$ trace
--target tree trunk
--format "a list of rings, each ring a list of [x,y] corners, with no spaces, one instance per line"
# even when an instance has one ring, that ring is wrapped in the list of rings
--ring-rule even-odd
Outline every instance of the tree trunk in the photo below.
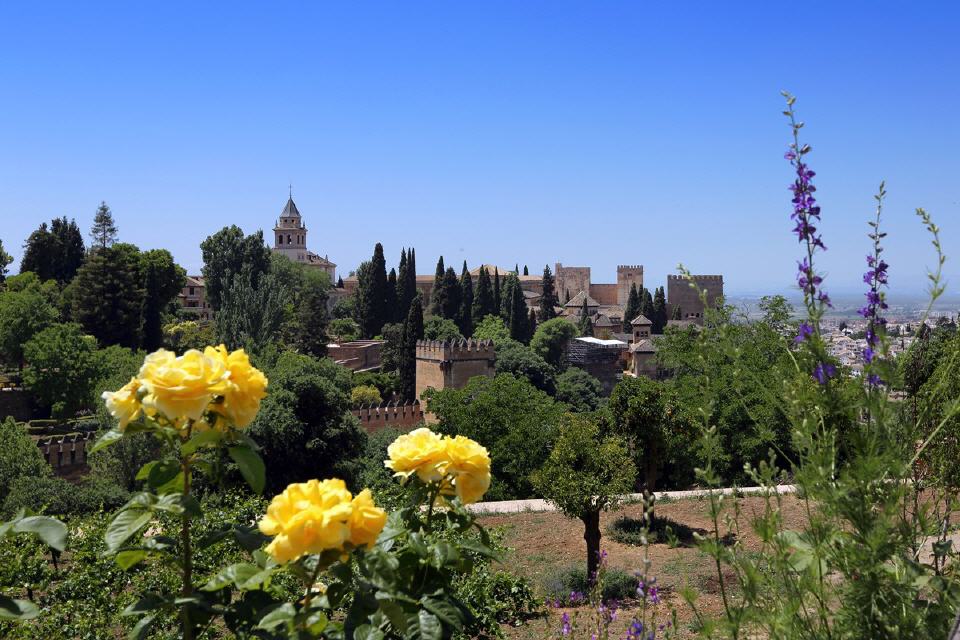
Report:
[[[644,488],[650,495],[650,501],[649,516],[650,520],[649,524],[652,526],[654,518],[654,508],[657,473],[656,448],[646,457],[644,468],[645,473]]]
[[[582,519],[584,526],[584,539],[586,543],[587,557],[587,575],[588,583],[591,587],[596,579],[596,575],[599,564],[601,533],[599,521],[600,511],[593,511],[585,514]]]

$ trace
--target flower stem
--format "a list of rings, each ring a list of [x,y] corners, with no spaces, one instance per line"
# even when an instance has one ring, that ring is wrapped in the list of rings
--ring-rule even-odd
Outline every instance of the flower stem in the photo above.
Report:
[[[181,596],[189,599],[192,595],[192,557],[190,519],[189,512],[185,510],[181,517],[182,561],[182,575],[183,579]],[[194,636],[189,611],[189,603],[184,603],[181,610],[182,630],[184,640],[192,640]],[[181,466],[184,477],[184,488],[183,492],[184,498],[189,498],[191,489],[191,472],[189,456],[181,456]],[[190,431],[188,427],[187,440],[190,436]]]

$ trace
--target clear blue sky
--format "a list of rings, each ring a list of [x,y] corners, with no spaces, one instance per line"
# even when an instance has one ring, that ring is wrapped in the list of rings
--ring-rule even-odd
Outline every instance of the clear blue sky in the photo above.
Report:
[[[791,286],[799,249],[789,231],[789,168],[782,158],[789,137],[779,90],[796,93],[823,204],[829,290],[858,290],[873,194],[881,177],[888,184],[888,251],[893,285],[920,287],[932,254],[912,208],[924,205],[942,225],[950,273],[960,274],[960,81],[960,10],[957,2],[813,2],[550,2],[257,3],[155,2],[77,3],[7,2],[0,10],[0,237],[19,263],[22,242],[33,228],[54,216],[75,217],[86,232],[100,199],[113,207],[122,239],[145,248],[167,247],[191,273],[200,269],[199,242],[226,224],[269,229],[283,206],[289,181],[310,230],[310,248],[350,271],[382,241],[392,263],[403,246],[416,246],[421,272],[431,273],[439,253],[450,263],[546,264],[591,265],[595,282],[613,282],[617,263],[643,263],[654,286],[681,261],[698,273],[725,273],[728,291],[784,291]]]

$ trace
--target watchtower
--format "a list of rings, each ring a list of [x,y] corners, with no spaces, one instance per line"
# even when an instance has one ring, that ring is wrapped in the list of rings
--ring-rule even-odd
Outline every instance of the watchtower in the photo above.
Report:
[[[624,307],[627,305],[631,286],[635,284],[639,292],[643,290],[643,265],[617,265],[617,305]]]
[[[422,340],[416,343],[416,397],[420,398],[423,392],[429,388],[441,390],[451,388],[463,388],[472,377],[479,376],[494,377],[495,347],[491,340],[480,341],[472,340],[450,341]]]
[[[672,316],[675,307],[680,307],[680,318],[684,320],[691,320],[699,324],[703,324],[703,316],[705,308],[700,298],[700,291],[706,290],[706,299],[708,307],[714,307],[723,296],[723,275],[694,275],[689,277],[678,275],[669,275],[667,283],[667,298],[669,311]]]

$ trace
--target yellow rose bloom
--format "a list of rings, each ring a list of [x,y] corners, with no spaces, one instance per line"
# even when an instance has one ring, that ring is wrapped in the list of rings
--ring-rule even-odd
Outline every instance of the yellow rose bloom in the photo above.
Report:
[[[218,360],[230,372],[229,384],[223,394],[223,402],[213,407],[215,411],[221,414],[236,427],[246,427],[253,421],[260,407],[260,402],[266,395],[267,379],[262,372],[251,365],[249,358],[243,349],[230,352],[222,344],[217,347],[207,347],[203,352],[207,357]]]
[[[275,537],[265,549],[277,562],[285,563],[293,561],[306,554],[315,554],[331,549],[340,549],[351,537],[352,497],[343,480],[329,479],[324,481],[312,480],[305,483],[293,483],[284,492],[274,497],[259,525],[260,532]]]
[[[408,477],[415,472],[424,483],[439,481],[444,475],[447,462],[446,447],[442,438],[429,429],[424,427],[398,437],[388,448],[389,459],[383,464],[395,472],[394,476]]]
[[[364,546],[371,549],[387,521],[387,515],[385,511],[375,506],[370,489],[364,489],[352,500],[352,512],[350,522],[351,532],[349,542],[357,547]]]
[[[190,350],[179,357],[169,351],[161,349],[147,356],[138,376],[148,393],[143,399],[144,407],[162,414],[172,421],[178,418],[200,419],[214,397],[223,394],[228,388],[229,372],[220,360],[211,358],[196,350]]]
[[[137,378],[132,378],[129,382],[116,392],[102,392],[102,397],[110,414],[119,421],[119,428],[122,432],[129,423],[137,418],[140,414],[142,409],[138,394],[141,384]]]
[[[478,501],[485,494],[490,484],[490,458],[486,449],[474,441],[466,437],[458,436],[451,438],[445,438],[446,454],[449,461],[446,471],[453,479],[455,493],[465,505]]]

